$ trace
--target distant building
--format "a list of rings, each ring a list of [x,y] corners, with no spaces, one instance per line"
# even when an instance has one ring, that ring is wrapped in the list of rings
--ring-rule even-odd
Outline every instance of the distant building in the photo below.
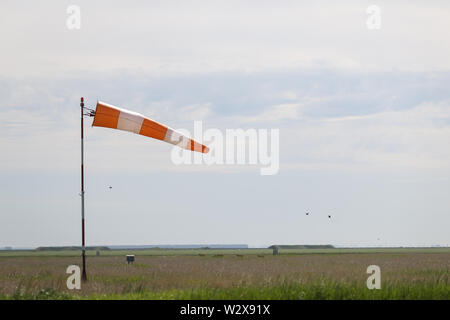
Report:
[[[154,249],[201,249],[207,247],[210,249],[248,249],[248,244],[202,244],[198,245],[194,244],[187,244],[185,245],[120,245],[108,246],[112,250],[131,250]]]

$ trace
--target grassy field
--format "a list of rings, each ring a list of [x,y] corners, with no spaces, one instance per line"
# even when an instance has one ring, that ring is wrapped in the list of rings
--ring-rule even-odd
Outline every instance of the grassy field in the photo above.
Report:
[[[100,256],[95,256],[95,251],[89,253],[87,264],[89,281],[82,285],[82,290],[67,290],[66,281],[68,276],[65,272],[68,265],[82,263],[77,251],[63,251],[59,252],[7,251],[0,252],[0,299],[449,299],[449,284],[450,250],[446,248],[418,249],[320,249],[282,250],[280,255],[274,257],[269,249],[221,250],[146,250],[124,251],[102,251]],[[366,288],[367,267],[374,264],[380,266],[382,289],[370,290]],[[132,265],[126,265],[124,254],[136,254],[136,262]]]

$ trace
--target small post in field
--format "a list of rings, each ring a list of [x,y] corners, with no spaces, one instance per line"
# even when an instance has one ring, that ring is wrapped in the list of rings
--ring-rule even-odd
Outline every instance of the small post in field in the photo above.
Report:
[[[126,259],[128,264],[133,263],[135,260],[135,255],[126,255]]]

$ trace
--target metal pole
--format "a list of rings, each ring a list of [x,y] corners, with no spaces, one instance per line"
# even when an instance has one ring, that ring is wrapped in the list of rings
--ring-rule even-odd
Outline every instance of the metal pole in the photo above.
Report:
[[[86,267],[85,244],[85,228],[84,205],[84,144],[83,140],[84,124],[84,100],[81,96],[80,108],[81,106],[81,201],[82,235],[82,280],[87,282]]]

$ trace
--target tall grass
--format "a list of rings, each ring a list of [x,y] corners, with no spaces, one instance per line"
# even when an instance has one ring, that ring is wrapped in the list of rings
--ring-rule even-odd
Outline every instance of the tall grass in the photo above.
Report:
[[[369,290],[357,283],[345,284],[329,280],[318,283],[301,285],[289,283],[258,287],[253,286],[249,287],[241,286],[226,288],[196,288],[188,290],[180,290],[176,289],[157,291],[146,290],[143,285],[134,286],[130,284],[124,285],[120,293],[98,294],[93,294],[85,296],[58,291],[52,288],[42,289],[37,292],[28,292],[19,288],[14,294],[1,297],[5,299],[50,300],[69,299],[96,299],[103,300],[122,299],[177,300],[191,299],[198,300],[237,300],[241,299],[252,300],[256,299],[261,300],[374,300],[401,300],[405,299],[412,300],[430,299],[449,300],[449,287],[445,284],[397,284],[385,285],[381,290]]]
[[[68,276],[65,272],[68,265],[81,263],[79,257],[18,257],[0,258],[0,299],[449,299],[449,279],[450,253],[427,253],[393,254],[377,253],[379,254],[287,255],[274,256],[268,255],[263,259],[256,255],[190,256],[137,256],[135,265],[127,265],[124,257],[88,257],[88,281],[79,291],[66,289],[66,280]],[[381,267],[382,290],[369,290],[366,286],[367,277],[366,268],[373,263]]]

